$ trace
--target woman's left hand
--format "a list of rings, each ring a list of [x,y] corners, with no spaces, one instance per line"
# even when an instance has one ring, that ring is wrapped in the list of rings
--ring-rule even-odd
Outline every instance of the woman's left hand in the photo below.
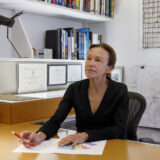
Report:
[[[71,144],[73,146],[77,144],[82,143],[88,140],[88,134],[85,132],[81,132],[83,133],[79,133],[71,135],[70,135],[62,139],[58,142],[58,146],[63,146]]]

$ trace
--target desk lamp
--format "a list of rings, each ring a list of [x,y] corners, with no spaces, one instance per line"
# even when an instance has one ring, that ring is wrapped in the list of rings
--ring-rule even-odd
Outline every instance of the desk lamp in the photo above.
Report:
[[[14,17],[8,18],[1,15],[0,16],[0,25],[1,25],[7,26],[7,38],[14,49],[18,55],[20,57],[21,57],[17,50],[11,41],[10,42],[9,35],[9,27],[12,28],[15,22],[15,20],[14,19],[24,13],[22,12],[24,11],[22,11],[18,13],[13,16]]]

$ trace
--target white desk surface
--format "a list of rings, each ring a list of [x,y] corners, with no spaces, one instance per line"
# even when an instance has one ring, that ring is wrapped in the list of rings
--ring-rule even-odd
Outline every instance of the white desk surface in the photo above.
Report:
[[[18,96],[31,97],[43,99],[54,98],[59,97],[63,97],[63,96],[65,92],[65,90],[59,90],[57,91],[52,91],[42,92],[34,93],[20,94],[16,95]]]
[[[31,93],[21,94],[17,94],[14,96],[29,97],[35,98],[36,99],[24,100],[27,101],[31,101],[41,99],[47,99],[52,98],[63,97],[63,96],[65,92],[65,90],[60,90],[56,91],[49,91],[45,92]],[[21,101],[12,101],[4,100],[0,100],[0,102],[5,103],[14,103],[17,102],[15,103],[19,102],[23,102]]]

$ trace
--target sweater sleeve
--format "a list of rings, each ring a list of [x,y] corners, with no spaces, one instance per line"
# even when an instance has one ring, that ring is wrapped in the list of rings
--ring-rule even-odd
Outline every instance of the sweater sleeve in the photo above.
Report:
[[[41,131],[45,133],[47,136],[46,140],[47,139],[48,139],[52,137],[57,134],[58,128],[59,130],[60,125],[64,120],[66,118],[72,107],[72,94],[73,96],[72,91],[73,93],[72,89],[72,85],[70,85],[66,91],[63,98],[62,99],[58,107],[58,108],[55,113],[50,119],[50,120],[45,123],[37,132]]]
[[[89,137],[88,141],[95,141],[107,139],[124,139],[126,135],[127,127],[128,109],[129,102],[128,95],[127,87],[125,85],[122,89],[121,95],[119,100],[118,105],[116,109],[114,120],[114,125],[109,127],[106,127],[102,129],[98,130],[87,130],[86,132],[88,133]]]

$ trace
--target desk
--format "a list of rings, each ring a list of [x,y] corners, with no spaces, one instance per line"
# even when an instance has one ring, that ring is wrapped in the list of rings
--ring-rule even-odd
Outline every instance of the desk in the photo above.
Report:
[[[54,91],[29,94],[21,94],[20,96],[30,97],[33,98],[37,98],[24,101],[10,101],[0,100],[0,122],[4,123],[8,123],[12,124],[16,123],[25,122],[33,120],[35,120],[43,118],[48,118],[52,116],[56,110],[62,98],[65,91],[64,90],[60,91]],[[70,113],[70,114],[74,114],[74,110],[72,109]]]
[[[106,145],[104,150],[103,155],[94,156],[90,155],[76,155],[56,154],[39,154],[19,153],[12,153],[11,151],[17,147],[18,145],[18,141],[16,137],[11,134],[12,129],[13,130],[19,133],[25,130],[29,130],[36,131],[39,127],[38,125],[34,125],[30,122],[24,122],[26,123],[13,124],[15,125],[7,124],[0,124],[0,152],[1,150],[0,156],[0,160],[159,160],[160,158],[160,146],[157,146],[153,145],[134,142],[130,141],[118,140],[109,140]]]

